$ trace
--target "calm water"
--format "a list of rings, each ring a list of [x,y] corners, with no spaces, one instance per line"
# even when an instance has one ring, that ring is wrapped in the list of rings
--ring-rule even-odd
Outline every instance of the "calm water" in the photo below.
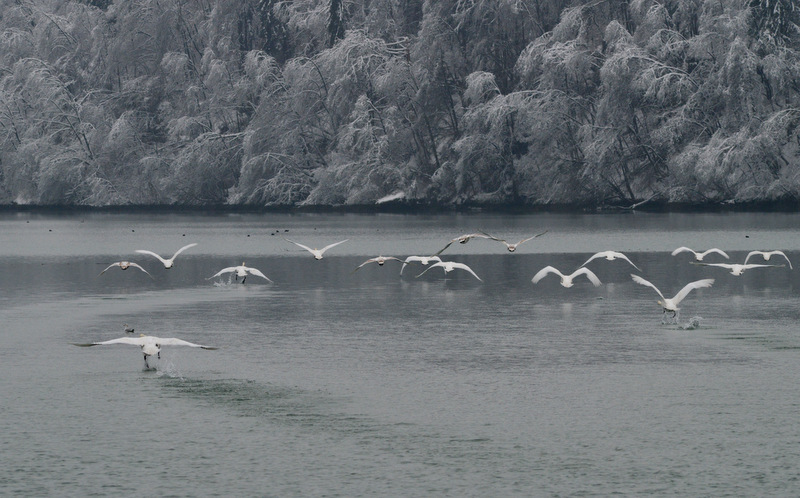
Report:
[[[724,248],[737,263],[752,249],[781,249],[800,266],[800,214],[458,215],[156,215],[91,214],[51,216],[0,214],[0,320],[4,342],[0,352],[0,494],[7,496],[165,495],[180,496],[610,496],[795,496],[800,493],[799,352],[800,275],[787,267],[752,270],[737,278],[718,268],[689,265],[690,255],[669,256],[677,246]],[[589,263],[604,284],[596,289],[583,279],[567,290],[551,275],[534,286],[530,277],[547,264],[571,272],[597,250],[623,250],[668,297],[695,278],[717,278],[713,288],[695,291],[682,303],[681,324],[698,315],[704,318],[696,331],[662,323],[656,292],[630,281],[634,268],[622,261]],[[352,270],[370,256],[432,254],[453,237],[479,229],[515,241],[543,230],[550,232],[510,253],[498,242],[481,240],[451,246],[442,256],[469,264],[484,282],[458,271],[448,274],[408,267],[401,278],[396,261]],[[145,370],[138,347],[124,345],[77,348],[69,344],[120,338],[126,322],[139,332],[220,347],[215,351],[165,346],[155,370]],[[262,270],[275,284],[251,276],[244,285],[206,278],[243,261]],[[190,241],[199,245],[180,255],[171,271],[133,249],[149,249],[166,256]],[[280,236],[316,247],[350,238],[318,261]],[[153,281],[138,270],[98,272],[120,258],[136,261],[153,273]]]

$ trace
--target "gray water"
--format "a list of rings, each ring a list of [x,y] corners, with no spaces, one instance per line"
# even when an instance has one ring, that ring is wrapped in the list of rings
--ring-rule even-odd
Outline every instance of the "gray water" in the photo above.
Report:
[[[790,214],[394,215],[313,214],[223,215],[72,214],[62,215],[0,214],[0,386],[0,494],[7,496],[222,496],[796,496],[800,491],[798,410],[800,277],[787,267],[752,270],[737,278],[722,269],[689,264],[691,255],[669,256],[675,247],[722,248],[738,263],[753,249],[780,249],[800,265],[800,215]],[[510,253],[498,242],[479,239],[449,247],[441,256],[470,265],[484,282],[462,272],[431,271],[416,279],[422,266],[408,267],[401,278],[396,261],[354,269],[370,256],[432,255],[454,237],[479,229],[515,241],[546,229],[547,233]],[[127,345],[78,348],[69,344],[121,338],[125,322],[141,333],[182,339],[220,348],[214,351],[165,346],[153,369],[145,369],[139,348]],[[567,290],[551,275],[534,286],[530,278],[546,264],[571,272],[596,251],[608,249],[623,250],[643,272],[621,261],[594,261],[589,264],[604,284],[596,288],[583,279]],[[713,288],[694,290],[681,305],[679,324],[664,324],[655,291],[632,282],[630,273],[643,275],[670,297],[691,279],[716,278]],[[275,284],[250,276],[244,285],[210,275],[243,262],[262,270]],[[199,244],[178,257],[172,270],[133,250],[148,249],[166,256],[191,241]],[[318,247],[349,237],[319,261],[281,237]],[[121,258],[139,262],[154,278],[134,269],[99,271]],[[681,328],[694,316],[703,317],[697,330]]]

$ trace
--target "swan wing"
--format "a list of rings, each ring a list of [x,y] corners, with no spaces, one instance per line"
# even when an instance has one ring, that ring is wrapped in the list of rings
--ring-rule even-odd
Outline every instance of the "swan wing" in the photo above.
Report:
[[[756,255],[763,255],[763,252],[759,251],[750,251],[747,255],[745,259],[744,264],[747,264],[750,258]]]
[[[538,237],[548,232],[546,231],[539,233],[527,238],[525,238],[519,241],[516,245],[518,246],[522,244],[523,243]]]
[[[439,262],[433,264],[429,266],[422,272],[414,278],[418,278],[431,269],[437,267],[444,267],[445,265],[443,262],[439,261]]]
[[[655,285],[641,277],[637,275],[631,274],[633,281],[639,284],[644,285],[650,287],[656,291],[663,300],[667,300],[666,299],[659,289]]]
[[[284,238],[284,240],[286,240],[304,249],[313,254],[314,254],[314,249],[311,248],[305,245],[294,241],[289,239]]]
[[[772,251],[776,254],[785,258],[786,258],[786,262],[789,263],[789,268],[791,271],[792,267],[792,263],[793,262],[789,261],[789,257],[784,254],[783,251]]]
[[[451,263],[452,268],[458,268],[467,271],[480,281],[482,281],[482,280],[468,265],[461,263]]]
[[[236,271],[236,267],[228,267],[221,270],[207,279],[212,279],[226,273]]]
[[[697,253],[693,250],[687,247],[683,246],[682,246],[672,251],[671,255],[674,256],[680,253],[685,252],[691,252],[691,253],[696,255]]]
[[[272,280],[271,280],[259,270],[255,268],[251,268],[247,267],[244,269],[249,273],[253,275],[258,276],[267,280],[267,281],[272,282]]]
[[[192,243],[182,247],[174,253],[174,254],[171,259],[173,260],[180,254],[184,251],[197,245],[197,243]]]
[[[137,253],[144,254],[152,256],[158,259],[163,263],[166,264],[167,260],[152,251],[138,249],[134,251]]]
[[[727,259],[730,259],[728,255],[723,251],[720,249],[716,248],[712,248],[707,250],[701,254],[701,257],[704,257],[709,254],[714,253],[720,254],[722,256]]]
[[[151,274],[148,272],[141,266],[136,263],[132,262],[129,262],[130,266],[135,267],[139,269],[143,272],[147,274],[151,278],[153,278]]]
[[[378,258],[370,258],[362,263],[352,271],[354,272],[366,265],[373,262],[376,262]]]
[[[343,243],[348,241],[350,239],[346,239],[341,241],[330,244],[324,247],[319,251],[322,253],[323,253],[329,249]]]
[[[692,282],[683,287],[672,299],[672,300],[676,305],[682,301],[692,290],[700,288],[704,288],[711,287],[715,280],[713,279],[705,279]]]
[[[73,343],[73,345],[81,347],[90,347],[100,345],[127,344],[141,346],[144,344],[144,337],[133,338],[131,337],[124,337],[120,338],[106,341],[89,343]]]
[[[452,242],[456,242],[458,239],[454,239],[449,242],[441,249],[435,253],[434,252],[434,256],[438,256],[440,254],[448,248],[454,243]]]
[[[584,273],[586,276],[592,283],[595,287],[600,286],[601,282],[597,276],[593,272],[587,268],[582,267],[572,273],[571,277],[575,277]]]
[[[111,268],[115,266],[120,266],[120,262],[116,262],[111,264],[98,274],[98,276],[101,275]]]
[[[546,266],[536,273],[532,279],[532,282],[535,284],[539,282],[543,277],[550,273],[555,273],[563,278],[564,276],[560,271],[552,266]]]
[[[772,251],[772,253],[784,257],[789,265],[790,269],[792,269],[792,267],[791,263],[789,259],[784,252],[783,252],[779,250],[775,250],[777,251]]]
[[[606,254],[610,254],[617,258],[622,259],[626,261],[639,271],[641,271],[641,269],[637,266],[624,254],[620,252],[611,251],[607,251]]]
[[[745,265],[741,265],[744,270],[756,268],[777,267],[782,267],[786,265],[759,264],[743,264]]]
[[[177,346],[185,346],[205,349],[210,350],[215,350],[219,348],[214,347],[210,347],[198,344],[193,343],[183,340],[175,338],[162,338],[157,341],[162,346],[166,345]]]
[[[489,239],[506,243],[506,240],[495,237],[481,230],[478,231],[486,238],[490,238]],[[476,236],[476,234],[474,234],[471,236]]]
[[[585,266],[590,262],[596,258],[605,257],[607,253],[607,251],[605,252],[600,252],[593,255],[584,263],[580,266],[582,267]]]

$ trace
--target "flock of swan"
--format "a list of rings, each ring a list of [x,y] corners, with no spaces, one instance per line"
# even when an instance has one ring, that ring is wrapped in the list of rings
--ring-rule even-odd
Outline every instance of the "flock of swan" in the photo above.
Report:
[[[512,243],[480,231],[453,238],[441,249],[431,256],[409,256],[405,259],[382,255],[368,259],[355,268],[354,272],[371,263],[381,266],[390,261],[402,263],[400,275],[409,264],[419,264],[427,267],[415,277],[420,277],[433,268],[442,268],[445,275],[457,269],[468,272],[479,281],[483,281],[468,265],[452,261],[443,261],[440,255],[454,243],[465,244],[475,238],[489,239],[503,243],[509,252],[514,252],[522,244],[548,232],[542,232]],[[728,269],[733,276],[740,276],[744,271],[756,268],[782,267],[786,264],[748,263],[753,258],[761,257],[766,263],[773,256],[781,256],[792,270],[792,265],[785,253],[779,250],[763,251],[750,251],[742,264],[703,262],[711,253],[729,260],[729,255],[716,247],[701,252],[683,246],[671,252],[672,257],[685,252],[695,255],[692,264]],[[574,287],[575,279],[583,276],[596,287],[601,285],[601,280],[586,266],[592,261],[602,259],[609,261],[623,260],[640,272],[640,268],[621,252],[609,250],[595,253],[571,273],[567,274],[552,266],[546,266],[533,275],[532,282],[536,284],[549,275],[554,274],[560,278],[560,284],[566,288]],[[139,345],[144,356],[145,368],[149,368],[148,358],[152,356],[160,357],[161,346],[185,346],[213,350],[217,348],[193,343],[175,338],[161,338],[142,334],[137,338],[128,336],[100,342],[72,344],[83,347],[119,344]],[[711,287],[716,280],[708,278],[690,282],[669,299],[652,283],[638,275],[631,274],[633,282],[653,289],[661,299],[656,302],[663,308],[662,324],[669,319],[677,323],[679,305],[692,290]],[[242,265],[224,268],[206,279],[213,279],[225,274],[231,273],[244,284],[249,274],[273,282],[257,268],[247,267],[243,261]],[[168,259],[152,251],[139,249],[134,252],[155,257],[168,269],[172,269],[178,255],[198,244],[194,243],[181,247]],[[314,248],[283,237],[286,241],[306,250],[317,260],[322,260],[325,252],[348,241],[348,239],[329,244],[321,248]],[[139,264],[129,261],[118,261],[107,266],[98,276],[115,267],[124,270],[134,267],[153,278],[151,274]],[[125,324],[125,334],[133,334],[134,328]]]

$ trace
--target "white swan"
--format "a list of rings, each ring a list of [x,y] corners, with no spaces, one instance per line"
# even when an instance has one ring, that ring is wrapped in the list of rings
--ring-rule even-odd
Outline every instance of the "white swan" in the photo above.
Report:
[[[696,261],[702,261],[704,257],[711,253],[715,253],[719,254],[725,258],[729,260],[729,256],[723,251],[717,248],[712,248],[702,252],[698,252],[684,246],[682,246],[674,250],[670,255],[674,256],[682,252],[691,252],[694,256]]]
[[[284,237],[284,241],[285,240],[292,243],[306,250],[312,254],[317,261],[323,259],[323,254],[329,249],[343,243],[348,241],[350,239],[346,239],[326,246],[321,249],[313,248],[307,246]]]
[[[747,270],[755,268],[774,267],[782,267],[786,265],[749,264],[736,264],[714,263],[702,263],[692,262],[692,264],[707,266],[711,266],[724,268],[730,270],[730,273],[735,276],[739,276]]]
[[[405,259],[401,268],[400,274],[402,275],[404,268],[409,264],[413,262],[417,262],[423,264],[421,265],[426,266],[432,261],[439,262],[442,260],[437,256],[430,256],[426,257],[418,256],[410,256]]]
[[[659,300],[658,304],[662,306],[664,313],[662,316],[662,322],[663,324],[667,312],[672,312],[672,317],[676,322],[679,309],[678,304],[694,289],[711,287],[715,280],[713,279],[705,279],[692,282],[684,286],[673,298],[669,299],[665,298],[661,291],[655,285],[648,281],[637,275],[631,274],[633,281],[639,284],[653,288],[659,295],[663,301]]]
[[[609,250],[605,251],[599,252],[590,257],[586,262],[580,266],[583,267],[593,260],[599,258],[604,258],[609,261],[612,261],[616,259],[621,259],[626,261],[639,271],[641,271],[627,256],[620,252],[616,251]]]
[[[403,260],[396,257],[390,256],[386,257],[382,256],[371,258],[367,260],[354,269],[353,273],[362,267],[370,263],[376,263],[380,266],[383,266],[387,261],[391,260],[395,260],[403,263]]]
[[[162,338],[141,334],[139,338],[125,337],[101,342],[85,343],[73,343],[73,345],[81,347],[89,347],[101,345],[128,344],[140,346],[144,356],[145,367],[150,368],[148,364],[148,357],[156,355],[160,360],[160,355],[161,347],[166,345],[173,346],[186,346],[211,350],[215,350],[218,348],[196,344],[175,338]]]
[[[124,261],[120,261],[111,264],[98,274],[98,277],[114,266],[118,266],[122,270],[126,270],[130,267],[134,267],[139,269],[143,272],[147,274],[150,278],[154,277],[142,267],[134,262]]]
[[[585,275],[595,287],[600,286],[601,282],[593,272],[587,268],[581,267],[570,275],[565,275],[555,268],[551,266],[546,266],[536,273],[532,279],[532,283],[536,284],[543,278],[550,273],[554,273],[560,276],[561,280],[561,285],[567,288],[574,286],[573,279],[578,276]]]
[[[461,244],[465,244],[473,238],[478,238],[491,239],[492,237],[484,233],[474,233],[470,234],[465,234],[458,237],[454,238],[441,249],[433,255],[437,256],[440,254],[454,243],[457,242]]]
[[[419,277],[431,269],[437,267],[443,267],[445,275],[455,269],[461,269],[467,271],[480,281],[483,280],[468,266],[466,264],[454,262],[445,262],[439,261],[428,268],[415,277]]]
[[[150,255],[160,260],[164,265],[165,269],[170,269],[173,267],[175,258],[181,253],[186,250],[197,245],[197,243],[193,243],[184,246],[175,252],[171,258],[165,259],[159,255],[151,251],[138,249],[134,252]]]
[[[228,267],[221,270],[214,275],[206,279],[212,279],[225,273],[235,272],[235,277],[238,282],[238,277],[243,277],[242,284],[244,284],[248,273],[265,279],[270,282],[275,283],[271,280],[259,270],[255,268],[246,267],[244,261],[242,265],[233,267]]]
[[[789,265],[789,269],[793,269],[792,265],[785,253],[779,250],[767,251],[759,251],[758,250],[749,252],[745,260],[746,265],[751,256],[759,255],[763,256],[764,260],[768,262],[772,255],[779,255],[784,257]]]
[[[509,252],[515,252],[519,245],[523,244],[523,243],[538,237],[548,232],[546,231],[539,233],[530,237],[523,239],[516,243],[509,243],[505,240],[486,234],[490,239],[504,243]]]

